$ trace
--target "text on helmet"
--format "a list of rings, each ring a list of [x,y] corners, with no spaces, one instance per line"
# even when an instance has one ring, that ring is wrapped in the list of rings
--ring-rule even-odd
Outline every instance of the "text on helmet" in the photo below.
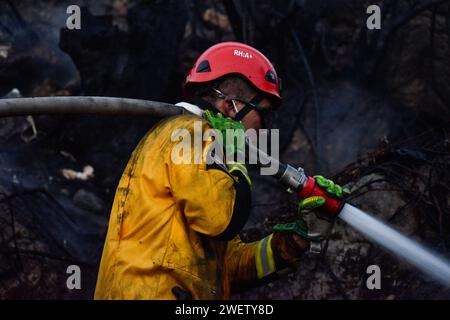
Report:
[[[252,59],[252,55],[250,53],[240,50],[234,50],[234,55],[237,56],[242,57],[248,59]]]

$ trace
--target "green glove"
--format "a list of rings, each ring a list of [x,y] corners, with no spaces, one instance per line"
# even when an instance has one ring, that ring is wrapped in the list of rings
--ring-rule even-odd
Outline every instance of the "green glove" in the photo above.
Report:
[[[350,194],[350,190],[347,188],[343,188],[340,186],[336,184],[331,180],[324,178],[323,176],[317,175],[318,176],[314,176],[314,178],[317,184],[324,189],[329,195],[338,199],[341,199],[346,195]],[[324,203],[324,202],[320,204],[321,205],[325,204]],[[306,200],[308,199],[303,199]]]
[[[298,220],[292,223],[282,224],[278,224],[273,227],[274,231],[289,231],[294,232],[300,236],[308,240],[315,242],[320,242],[322,238],[321,236],[312,235],[308,233],[308,227],[305,220],[303,218],[303,214],[307,211],[317,208],[325,204],[326,200],[324,197],[318,196],[314,196],[303,199],[299,203],[298,208],[299,216]],[[337,198],[342,199],[346,195],[350,193],[350,190],[347,188],[343,188],[332,181],[321,176],[314,176],[315,181],[320,187],[324,188],[329,195]]]
[[[228,117],[224,117],[221,113],[214,114],[208,110],[204,112],[204,114],[207,120],[212,127],[220,132],[222,136],[223,141],[223,145],[225,149],[227,155],[234,155],[239,151],[244,153],[245,147],[245,129],[242,122],[233,120],[233,119]],[[227,129],[234,130],[234,135],[232,140],[228,141],[226,133]]]
[[[283,224],[278,224],[273,227],[273,231],[288,231],[293,232],[305,239],[315,242],[319,242],[322,240],[320,236],[313,236],[309,234],[309,230],[306,222],[303,218],[304,211],[319,207],[325,203],[325,199],[323,197],[319,197],[315,196],[316,197],[310,197],[303,200],[299,202],[298,209],[299,218],[295,222]]]

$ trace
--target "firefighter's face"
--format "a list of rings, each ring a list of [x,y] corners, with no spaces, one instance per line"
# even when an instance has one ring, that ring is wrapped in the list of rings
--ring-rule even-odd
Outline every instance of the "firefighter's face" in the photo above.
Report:
[[[260,101],[258,105],[258,109],[262,109],[260,111],[256,110],[252,110],[248,113],[245,116],[242,120],[245,129],[259,129],[263,127],[264,120],[262,115],[269,111],[274,109],[272,103],[269,98],[265,98]],[[224,99],[217,99],[215,107],[227,116],[234,118],[238,112],[244,108],[247,102],[233,99],[233,95],[231,94]]]

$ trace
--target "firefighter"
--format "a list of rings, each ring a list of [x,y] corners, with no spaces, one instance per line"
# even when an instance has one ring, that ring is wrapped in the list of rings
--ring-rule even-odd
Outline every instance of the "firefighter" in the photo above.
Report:
[[[265,56],[257,50],[245,44],[234,42],[224,42],[211,47],[201,55],[187,76],[185,84],[185,93],[192,104],[185,104],[186,108],[208,110],[208,116],[184,115],[163,120],[151,129],[142,139],[134,151],[123,173],[116,191],[99,271],[95,294],[95,299],[225,299],[238,289],[254,285],[261,281],[276,279],[282,270],[295,268],[303,253],[309,250],[310,242],[308,238],[286,230],[276,231],[259,241],[248,243],[242,242],[238,235],[249,217],[251,205],[251,182],[244,163],[207,163],[206,156],[202,154],[199,162],[177,163],[173,161],[173,150],[177,142],[171,138],[175,131],[182,129],[188,134],[193,134],[196,122],[204,130],[214,128],[214,120],[229,119],[247,129],[267,126],[267,115],[281,104],[280,81],[273,66]],[[328,180],[321,178],[321,182],[329,194],[342,198],[342,189]],[[305,208],[323,205],[324,198],[303,201]],[[202,148],[207,151],[212,141],[202,141]]]

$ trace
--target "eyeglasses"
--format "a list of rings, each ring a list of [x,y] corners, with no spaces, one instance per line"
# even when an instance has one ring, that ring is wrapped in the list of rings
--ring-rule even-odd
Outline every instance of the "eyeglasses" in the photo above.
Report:
[[[242,120],[251,110],[255,110],[260,115],[263,128],[268,129],[275,119],[277,113],[271,108],[262,108],[256,104],[261,101],[263,97],[259,94],[253,98],[251,102],[238,98],[230,98],[222,92],[216,88],[212,88],[217,95],[221,99],[229,99],[233,104],[236,113],[235,120]],[[245,106],[240,110],[237,109],[235,101],[242,103]]]

